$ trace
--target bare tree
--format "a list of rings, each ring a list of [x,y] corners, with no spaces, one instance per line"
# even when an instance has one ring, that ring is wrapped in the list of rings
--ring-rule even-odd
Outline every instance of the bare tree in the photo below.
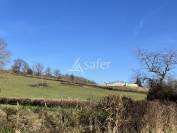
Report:
[[[6,50],[7,44],[3,39],[0,39],[0,65],[1,67],[6,64],[10,56],[10,53]]]
[[[161,83],[163,82],[166,77],[175,66],[176,64],[177,66],[177,52],[175,51],[170,51],[154,52],[150,52],[143,50],[138,50],[137,53],[138,58],[149,74],[151,76],[156,76],[157,80]],[[146,77],[151,79],[153,79],[150,77]]]
[[[15,73],[19,73],[21,68],[21,60],[17,59],[18,60],[14,60],[14,64],[12,66],[12,71]]]
[[[29,66],[27,62],[22,59],[16,59],[15,61],[14,59],[14,64],[12,66],[12,71],[15,73],[20,73],[21,72],[25,74],[28,72]]]
[[[53,73],[56,78],[60,78],[61,77],[61,73],[59,69],[56,69]]]
[[[24,61],[22,67],[22,71],[24,74],[28,74],[30,70],[30,67],[28,63]]]
[[[52,72],[50,67],[47,67],[45,71],[45,75],[48,77],[51,77],[52,76]]]
[[[75,79],[75,76],[72,74],[70,75],[70,79],[73,83]]]
[[[38,63],[34,65],[33,66],[33,70],[34,74],[38,75],[36,76],[41,76],[43,72],[44,68],[44,66],[42,64]]]
[[[33,70],[29,67],[27,71],[27,74],[32,75],[33,74]]]

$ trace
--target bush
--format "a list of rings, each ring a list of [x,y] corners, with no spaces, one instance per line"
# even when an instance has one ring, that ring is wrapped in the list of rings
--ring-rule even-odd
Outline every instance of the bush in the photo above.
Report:
[[[1,120],[0,129],[4,128],[3,132],[10,132],[12,128],[25,133],[61,133],[102,133],[100,132],[109,133],[165,133],[169,132],[169,133],[177,131],[177,105],[173,102],[169,102],[165,104],[163,102],[153,101],[134,101],[128,98],[123,98],[115,96],[109,96],[105,97],[96,103],[91,101],[84,106],[67,109],[56,108],[54,111],[49,108],[42,108],[32,109],[28,107],[16,106],[4,106],[0,107],[0,112]],[[5,99],[2,101],[8,101]]]
[[[177,131],[177,112],[176,114],[177,107],[175,103],[171,102],[169,102],[166,104],[157,101],[153,102],[147,101],[132,101],[131,99],[127,98],[122,98],[115,96],[109,96],[104,98],[97,104],[98,105],[92,106],[88,105],[87,107],[83,108],[83,109],[79,114],[79,118],[81,126],[84,127],[85,131],[90,132],[88,133],[95,132],[103,132],[108,133],[112,132],[125,133],[149,133],[147,132],[156,133],[164,133],[168,132]]]
[[[177,87],[172,84],[172,82],[165,83],[161,84],[156,82],[155,84],[155,82],[151,84],[151,87],[148,94],[147,99],[150,100],[154,100],[158,99],[164,101],[172,101],[177,102]]]
[[[4,104],[15,105],[20,104],[18,105],[30,106],[28,105],[35,106],[39,106],[46,107],[44,106],[51,107],[62,107],[69,108],[80,107],[87,106],[89,103],[89,101],[85,101],[69,100],[53,100],[37,99],[33,99],[17,98],[0,98],[0,104]]]
[[[42,83],[38,83],[30,85],[32,87],[48,87],[48,83],[46,82]]]

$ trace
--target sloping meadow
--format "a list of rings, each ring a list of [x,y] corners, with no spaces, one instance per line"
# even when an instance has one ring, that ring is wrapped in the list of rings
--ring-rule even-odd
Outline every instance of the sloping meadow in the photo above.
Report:
[[[134,101],[128,98],[114,96],[103,97],[99,102],[89,102],[83,106],[78,106],[70,108],[62,108],[58,107],[53,108],[43,107],[21,106],[21,105],[14,106],[2,105],[0,111],[0,124],[1,132],[7,132],[11,133],[15,132],[28,133],[74,133],[118,133],[169,133],[177,131],[177,107],[176,103],[169,102],[163,103],[156,101],[151,102],[147,101]]]

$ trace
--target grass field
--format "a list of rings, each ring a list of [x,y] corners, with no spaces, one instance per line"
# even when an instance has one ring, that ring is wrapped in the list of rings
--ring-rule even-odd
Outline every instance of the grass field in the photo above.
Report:
[[[0,76],[0,88],[1,92],[0,93],[0,97],[15,97],[20,98],[18,97],[27,98],[38,98],[57,99],[75,99],[82,100],[93,99],[97,99],[104,96],[111,95],[117,95],[130,97],[137,100],[145,99],[146,95],[144,94],[135,93],[131,92],[126,92],[106,90],[94,87],[82,86],[69,85],[65,85],[61,84],[62,83],[58,81],[44,80],[44,82],[47,82],[49,86],[42,88],[29,86],[36,83],[42,82],[42,80],[40,79],[33,78],[21,76],[14,75],[7,73],[1,73]]]

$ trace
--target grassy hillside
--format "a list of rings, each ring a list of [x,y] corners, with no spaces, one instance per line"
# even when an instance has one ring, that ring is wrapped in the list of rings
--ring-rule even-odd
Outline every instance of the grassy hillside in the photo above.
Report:
[[[94,87],[83,86],[79,86],[62,84],[61,82],[48,80],[44,80],[44,82],[47,82],[49,86],[47,87],[33,87],[30,85],[41,82],[43,81],[40,79],[33,78],[21,76],[14,75],[7,73],[1,73],[0,76],[0,88],[1,92],[0,93],[0,97],[13,97],[34,98],[38,98],[57,99],[75,99],[82,100],[93,99],[97,99],[104,96],[111,95],[117,95],[130,97],[137,100],[142,99],[144,99],[146,95],[137,93],[117,91],[106,90]]]

